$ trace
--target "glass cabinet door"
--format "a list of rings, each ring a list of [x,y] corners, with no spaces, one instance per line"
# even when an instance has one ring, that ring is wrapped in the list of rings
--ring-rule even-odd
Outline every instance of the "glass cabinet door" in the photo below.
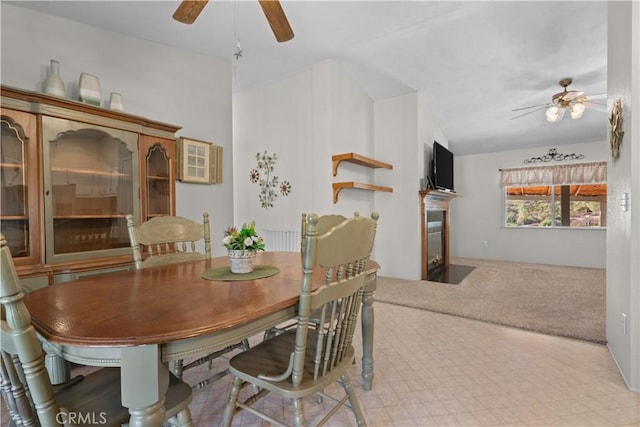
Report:
[[[144,158],[142,168],[142,182],[144,186],[143,193],[143,210],[142,221],[146,221],[154,217],[161,216],[173,215],[175,210],[174,205],[174,168],[172,163],[175,151],[175,140],[169,140],[143,135],[141,138],[141,148]]]
[[[136,177],[138,173],[138,137],[135,133],[51,117],[43,117],[45,186],[45,221],[47,233],[46,246],[47,261],[57,261],[74,260],[92,257],[130,254],[130,244],[124,215],[130,214],[139,219],[139,186]]]
[[[0,225],[1,231],[7,241],[12,256],[16,265],[40,263],[39,228],[39,207],[37,151],[36,123],[35,116],[28,113],[3,109],[0,118],[1,133],[0,152]]]

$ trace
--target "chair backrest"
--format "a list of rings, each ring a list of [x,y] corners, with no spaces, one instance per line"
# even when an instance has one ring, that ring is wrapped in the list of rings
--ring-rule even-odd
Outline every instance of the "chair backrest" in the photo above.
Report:
[[[205,258],[211,258],[211,244],[209,214],[204,212],[202,224],[179,216],[167,216],[155,217],[138,226],[134,224],[133,215],[127,215],[126,220],[135,263],[137,269],[159,265],[163,265]],[[204,254],[196,250],[197,241],[204,241]]]
[[[317,229],[318,235],[322,235],[329,231],[333,227],[341,223],[347,219],[345,216],[337,214],[326,214],[318,217]],[[307,217],[307,213],[302,213],[301,218],[301,252],[304,253],[306,237]],[[354,217],[360,216],[358,212],[355,212]]]
[[[34,405],[41,425],[60,425],[56,420],[56,416],[59,412],[59,408],[54,397],[54,392],[45,366],[43,353],[34,328],[31,324],[31,317],[23,301],[24,296],[11,256],[10,251],[4,236],[0,233],[0,303],[5,312],[1,322],[0,347],[2,351],[2,364],[0,372],[4,389],[9,382],[11,389],[11,396],[7,402],[10,408],[9,412],[14,420],[20,420],[23,424],[28,425],[33,421],[29,394]]]
[[[362,290],[365,283],[368,262],[373,247],[379,215],[375,212],[370,219],[358,216],[344,220],[321,235],[318,231],[319,216],[313,213],[306,217],[305,246],[303,253],[303,273],[297,323],[295,349],[292,358],[292,383],[294,387],[299,386],[302,380],[307,348],[315,348],[314,361],[314,379],[327,374],[345,358],[353,358],[352,340],[362,299]],[[317,333],[309,333],[309,318],[312,311],[321,315]],[[322,285],[314,290],[314,275],[317,285],[318,271],[324,279]],[[312,345],[308,338],[316,340]]]

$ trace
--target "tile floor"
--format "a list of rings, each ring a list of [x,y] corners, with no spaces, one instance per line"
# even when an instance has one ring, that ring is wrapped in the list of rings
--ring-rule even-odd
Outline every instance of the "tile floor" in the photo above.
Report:
[[[629,391],[625,386],[612,358],[605,346],[569,339],[539,334],[467,319],[382,303],[376,303],[375,348],[375,375],[373,391],[362,390],[359,361],[352,369],[351,376],[369,426],[640,426],[640,394]],[[194,393],[191,409],[195,426],[219,426],[223,407],[230,381],[226,378]],[[290,406],[275,396],[269,396],[258,403],[270,414],[290,420]],[[310,426],[322,417],[323,407],[311,398],[304,401]],[[342,408],[327,425],[332,426],[355,426],[355,418]],[[269,426],[247,412],[234,417],[234,426]],[[207,376],[206,366],[187,372],[184,379],[194,383]],[[218,360],[214,369],[224,367],[224,360]],[[6,425],[6,411],[3,411],[3,425]]]
[[[375,316],[375,376],[373,390],[367,392],[361,388],[360,361],[351,369],[351,376],[369,426],[640,426],[640,394],[627,390],[607,347],[581,341],[534,333],[467,319],[377,302]],[[191,407],[195,426],[218,426],[230,380],[226,379],[196,392]],[[272,414],[290,419],[290,407],[279,398],[268,396],[262,404]],[[312,399],[306,399],[305,409],[311,425],[322,417],[323,407]],[[327,425],[334,426],[357,425],[351,413],[342,408]],[[234,418],[234,426],[270,425],[247,413],[241,413]],[[193,372],[184,379],[195,381],[206,372]]]

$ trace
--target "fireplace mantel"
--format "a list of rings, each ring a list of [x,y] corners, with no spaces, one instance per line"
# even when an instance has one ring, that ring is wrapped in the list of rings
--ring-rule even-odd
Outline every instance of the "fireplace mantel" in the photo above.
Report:
[[[419,193],[423,204],[429,201],[437,201],[442,202],[440,201],[448,202],[453,199],[459,196],[457,193],[448,191],[440,190],[420,190]]]
[[[421,263],[422,267],[421,272],[421,276],[422,280],[428,280],[429,276],[433,273],[435,269],[446,268],[449,264],[449,233],[450,225],[449,204],[452,199],[459,196],[457,193],[439,190],[424,190],[419,192],[421,207]],[[443,237],[442,242],[442,256],[444,264],[435,265],[429,261],[428,231],[429,211],[436,212],[442,212],[444,221],[442,228]]]

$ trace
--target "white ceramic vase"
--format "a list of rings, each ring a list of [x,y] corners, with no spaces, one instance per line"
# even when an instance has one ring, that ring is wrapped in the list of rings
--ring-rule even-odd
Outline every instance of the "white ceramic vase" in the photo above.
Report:
[[[116,110],[123,110],[123,102],[122,95],[119,93],[111,93],[110,98],[109,104],[109,108]]]
[[[52,95],[64,97],[65,95],[65,86],[63,81],[60,76],[60,66],[59,61],[52,59],[50,62],[50,67],[49,72],[44,84],[44,92]]]
[[[249,273],[254,270],[255,266],[256,250],[228,250],[228,255],[231,271],[233,273]]]
[[[101,98],[99,80],[96,76],[86,73],[81,73],[79,81],[79,97],[80,101],[91,105],[100,106],[101,102]]]

